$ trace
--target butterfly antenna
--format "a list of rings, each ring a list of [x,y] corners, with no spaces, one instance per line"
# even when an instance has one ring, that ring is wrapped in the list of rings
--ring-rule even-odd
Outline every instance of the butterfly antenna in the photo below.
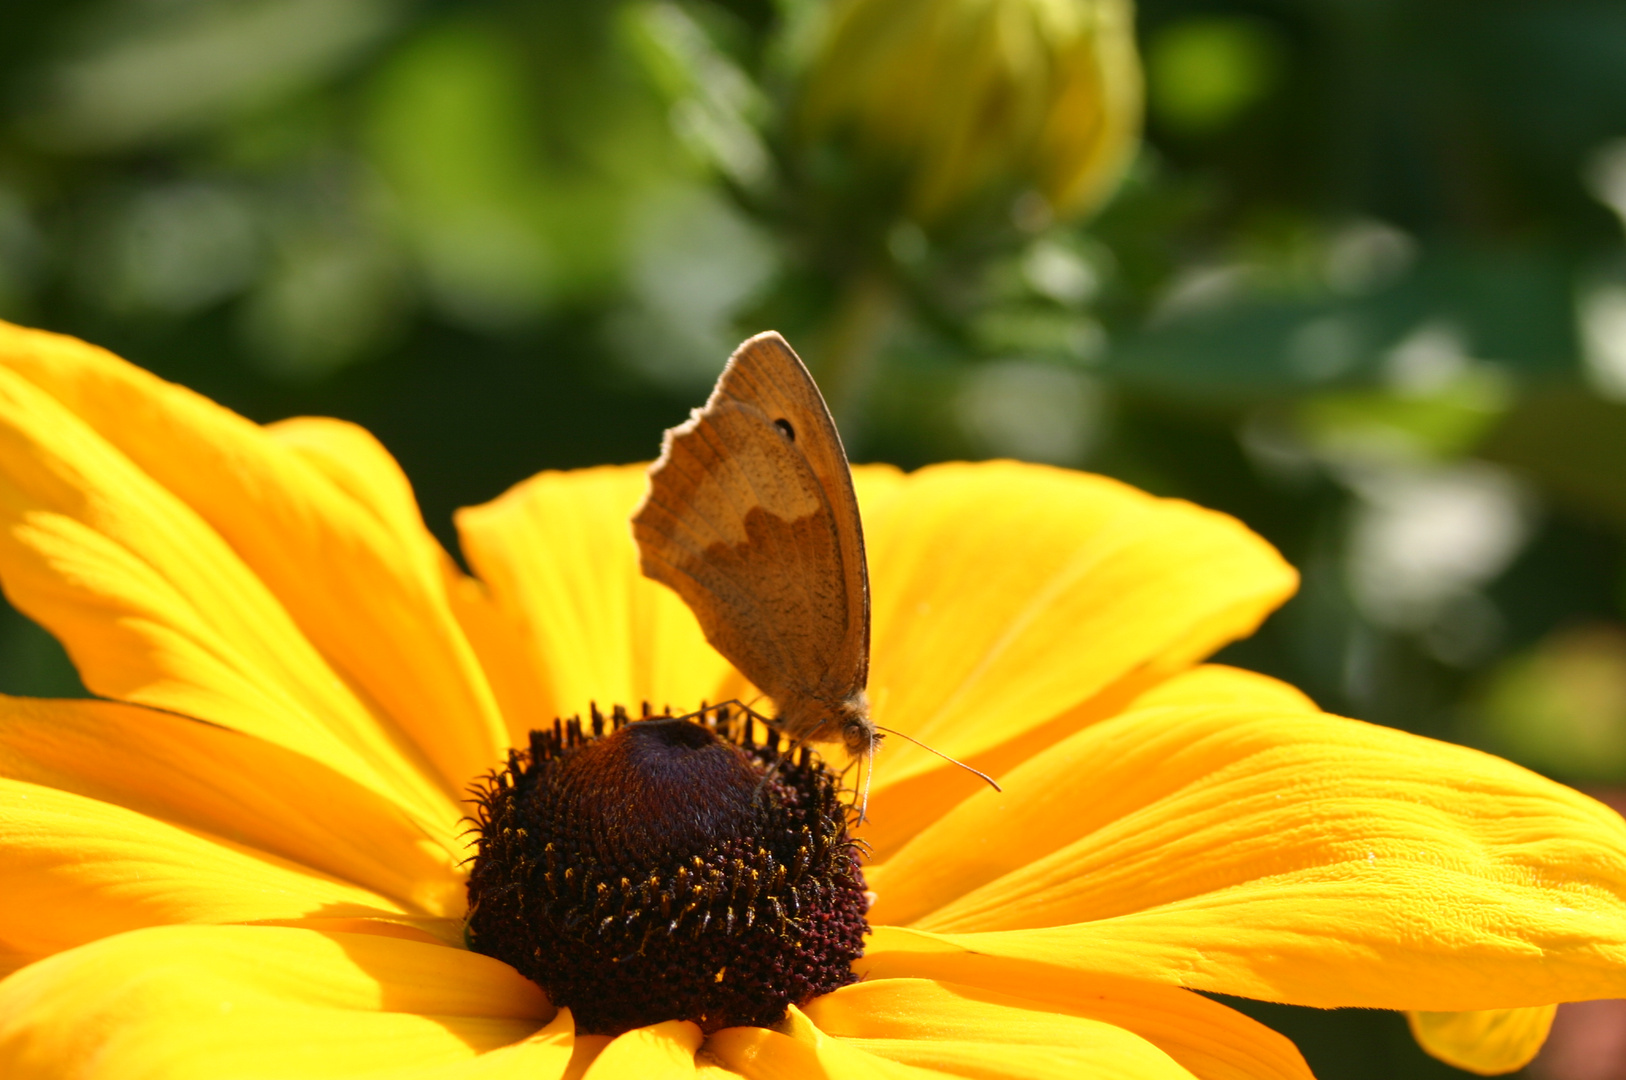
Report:
[[[900,737],[910,742],[980,778],[997,792],[1004,791],[997,782],[985,773],[925,743],[902,732],[876,725],[877,730],[883,731]]]
[[[858,817],[854,827],[860,827],[867,821],[867,807],[874,770],[874,748],[872,743],[863,756],[864,783],[860,800]]]

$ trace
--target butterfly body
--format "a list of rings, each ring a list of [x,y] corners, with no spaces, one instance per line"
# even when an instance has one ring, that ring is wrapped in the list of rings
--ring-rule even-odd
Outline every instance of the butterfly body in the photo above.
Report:
[[[806,367],[777,333],[751,337],[732,355],[707,403],[685,423],[666,432],[661,457],[650,470],[650,489],[631,520],[644,574],[673,588],[694,612],[708,641],[776,704],[774,726],[795,742],[840,742],[855,756],[872,754],[878,737],[867,705],[870,611],[863,535],[848,462],[832,418]]]

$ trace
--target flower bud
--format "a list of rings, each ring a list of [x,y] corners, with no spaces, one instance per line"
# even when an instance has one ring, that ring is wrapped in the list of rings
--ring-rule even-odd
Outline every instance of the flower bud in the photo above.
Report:
[[[1035,191],[1058,217],[1091,211],[1109,193],[1136,144],[1141,121],[1143,92],[1130,0],[837,0],[809,75],[803,113],[804,133],[816,141],[833,140],[855,153],[866,166],[902,182],[906,214],[933,225],[980,201]]]

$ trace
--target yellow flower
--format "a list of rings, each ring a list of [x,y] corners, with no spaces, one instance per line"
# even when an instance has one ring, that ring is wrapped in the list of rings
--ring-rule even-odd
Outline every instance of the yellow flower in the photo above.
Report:
[[[0,325],[0,580],[11,600],[63,641],[98,701],[0,700],[0,962],[0,1076],[159,1080],[360,1077],[408,1080],[686,1075],[1301,1078],[1309,1072],[1288,1041],[1194,989],[1309,1005],[1408,1009],[1433,1047],[1489,1069],[1535,1049],[1551,1002],[1626,995],[1626,823],[1598,803],[1488,755],[1321,713],[1292,687],[1200,659],[1253,626],[1294,588],[1294,572],[1234,519],[1088,475],[1009,463],[858,471],[875,588],[871,695],[877,718],[1001,776],[1003,795],[911,746],[888,744],[876,763],[869,885],[878,895],[860,982],[810,1000],[773,1028],[729,1028],[707,1035],[679,1018],[614,1037],[584,1035],[511,967],[463,948],[463,790],[533,728],[597,702],[692,705],[745,691],[673,595],[640,577],[626,520],[645,483],[638,467],[543,474],[457,519],[473,578],[456,568],[423,526],[404,475],[367,433],[339,421],[302,419],[261,427],[82,343]],[[1433,1013],[1517,1009],[1486,1018]]]
[[[1043,197],[1055,214],[1070,215],[1090,211],[1111,190],[1136,145],[1141,122],[1143,92],[1130,0],[843,0],[830,11],[829,24],[807,81],[803,118],[814,137],[849,140],[862,158],[903,178],[910,214],[933,223],[980,199],[1030,190]]]

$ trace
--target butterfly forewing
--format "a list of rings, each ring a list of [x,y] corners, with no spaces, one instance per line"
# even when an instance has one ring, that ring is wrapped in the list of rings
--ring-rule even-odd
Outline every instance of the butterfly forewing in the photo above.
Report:
[[[662,455],[650,472],[650,491],[632,519],[644,574],[673,588],[695,613],[708,640],[787,715],[816,716],[815,702],[828,706],[860,696],[867,679],[869,612],[863,541],[848,464],[831,416],[805,367],[778,334],[752,337],[734,353],[708,403],[683,425],[668,432]],[[791,736],[824,740],[840,737],[835,730],[815,730],[811,719]]]

